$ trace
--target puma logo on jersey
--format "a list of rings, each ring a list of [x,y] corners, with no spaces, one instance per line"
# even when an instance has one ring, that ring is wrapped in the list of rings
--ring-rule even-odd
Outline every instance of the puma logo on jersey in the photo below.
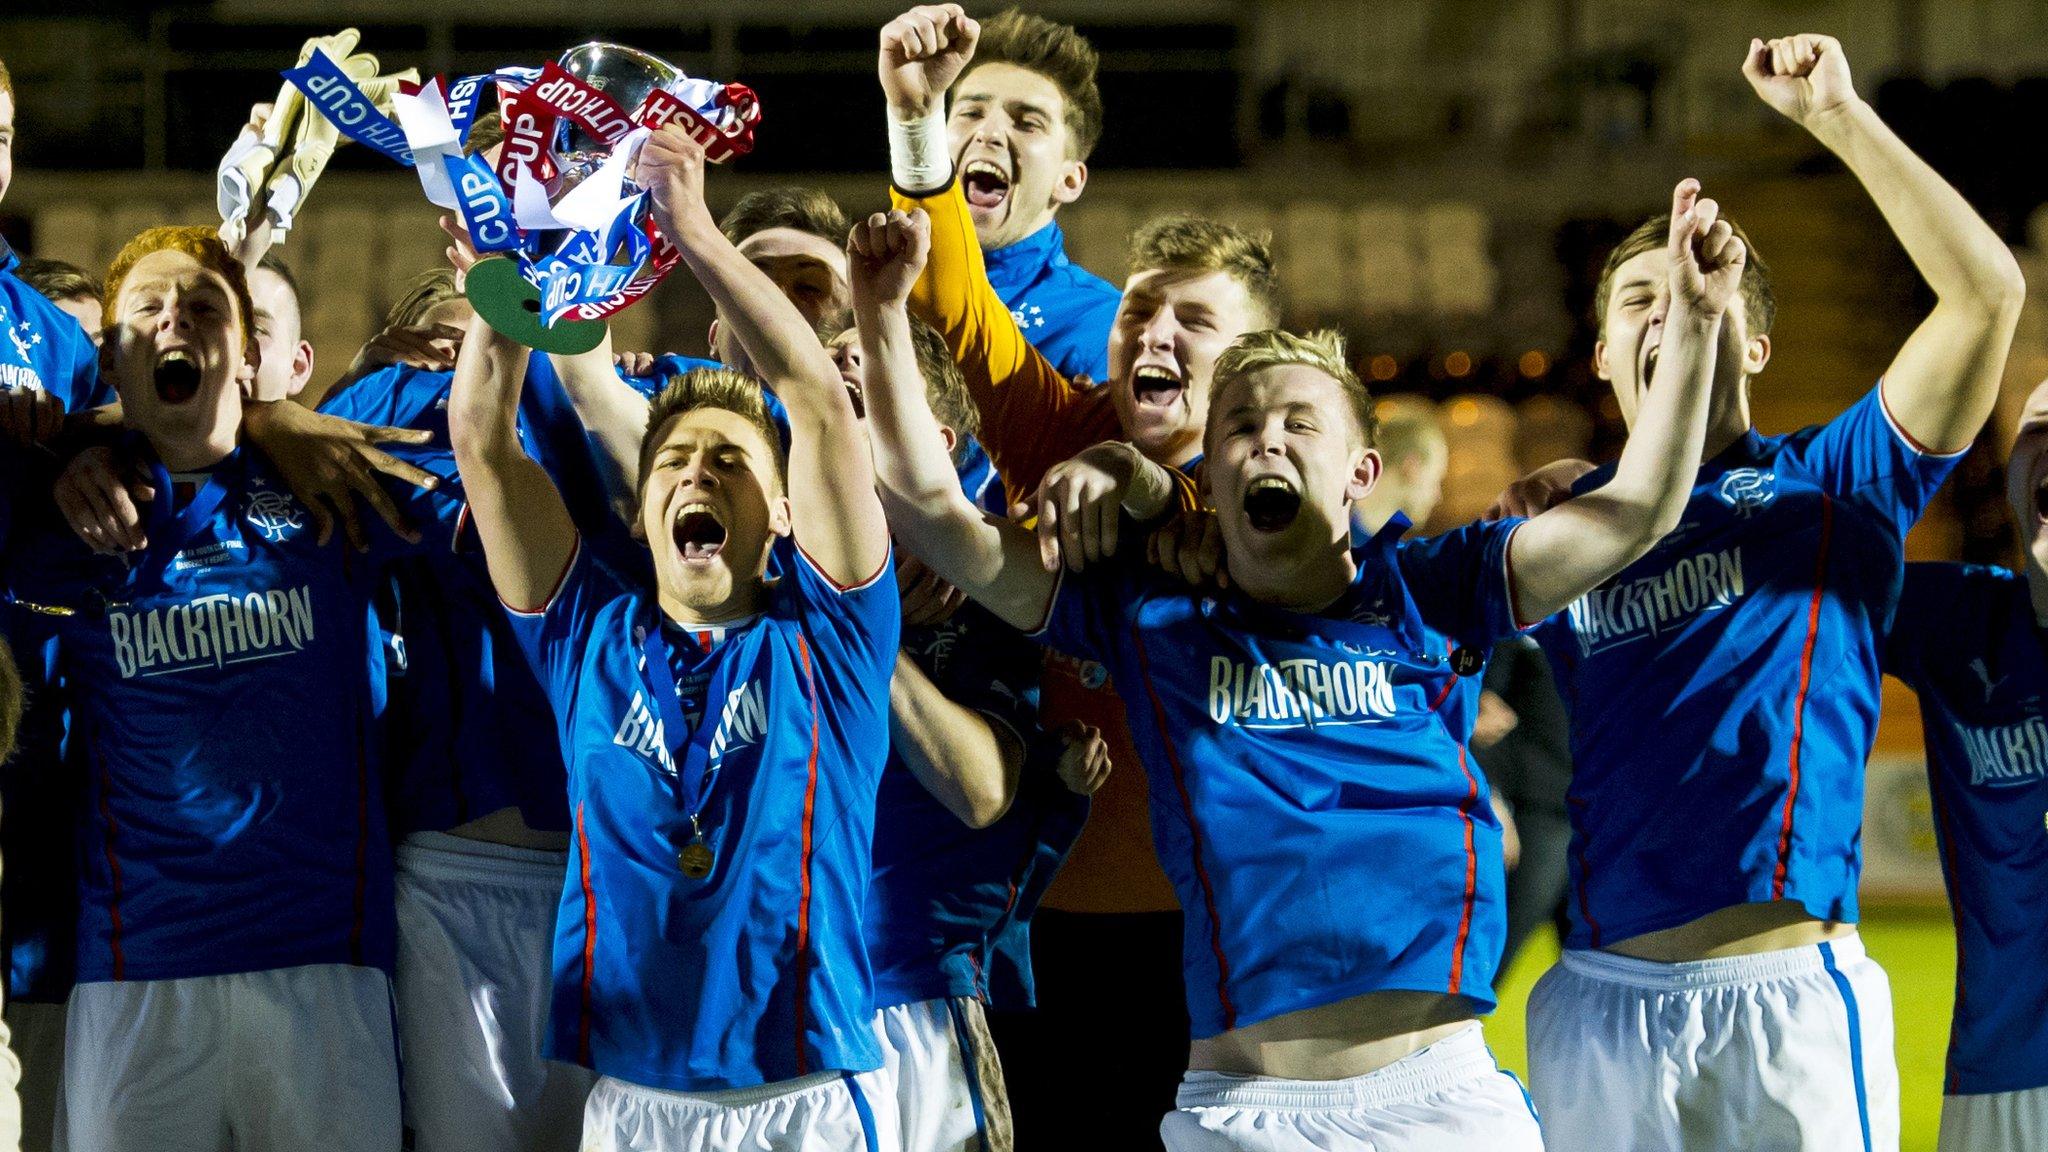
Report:
[[[2028,784],[2048,777],[2048,724],[2038,717],[2029,717],[2019,723],[1984,727],[1959,726],[1959,732],[1971,766],[1972,786],[2008,787]]]
[[[1308,728],[1319,722],[1369,723],[1395,716],[1395,703],[1389,663],[1365,660],[1329,662],[1306,658],[1282,661],[1276,664],[1238,661],[1224,656],[1212,656],[1208,708],[1212,721],[1252,729]]]
[[[1589,592],[1568,608],[1568,620],[1579,643],[1581,657],[1648,637],[1654,637],[1701,614],[1730,607],[1745,594],[1741,547],[1714,552],[1703,552],[1679,558],[1664,572]]]
[[[1984,696],[1986,704],[1990,701],[1998,686],[2004,683],[2007,677],[1992,678],[1985,660],[1980,657],[1972,660],[1969,666],[1976,674],[1984,688]]]
[[[315,638],[315,622],[309,585],[291,589],[213,594],[180,604],[137,611],[110,609],[106,620],[120,674],[125,679],[212,668],[289,655],[301,650]]]

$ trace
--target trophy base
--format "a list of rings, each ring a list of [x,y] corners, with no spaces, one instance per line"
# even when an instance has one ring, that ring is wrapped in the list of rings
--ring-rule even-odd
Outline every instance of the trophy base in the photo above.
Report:
[[[553,354],[575,355],[594,350],[606,337],[606,325],[603,320],[577,321],[563,320],[550,327],[542,323],[539,291],[521,275],[516,261],[501,256],[479,260],[467,273],[465,295],[477,312],[494,330],[526,347]]]

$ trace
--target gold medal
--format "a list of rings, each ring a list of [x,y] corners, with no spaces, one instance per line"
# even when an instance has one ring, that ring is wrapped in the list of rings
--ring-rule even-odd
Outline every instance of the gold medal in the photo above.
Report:
[[[679,852],[678,861],[679,867],[685,876],[691,879],[703,879],[709,875],[715,862],[714,851],[701,839],[694,839]]]

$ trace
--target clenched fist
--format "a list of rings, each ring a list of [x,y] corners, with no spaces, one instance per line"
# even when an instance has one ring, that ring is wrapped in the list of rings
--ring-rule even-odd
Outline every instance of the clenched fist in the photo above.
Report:
[[[919,119],[937,109],[945,95],[972,57],[980,32],[979,24],[967,16],[959,4],[917,6],[885,25],[880,34],[878,75],[890,108],[903,120]]]
[[[1812,33],[1770,40],[1752,39],[1743,66],[1743,73],[1760,97],[1774,109],[1806,127],[1814,118],[1857,102],[1845,55],[1837,39]]]

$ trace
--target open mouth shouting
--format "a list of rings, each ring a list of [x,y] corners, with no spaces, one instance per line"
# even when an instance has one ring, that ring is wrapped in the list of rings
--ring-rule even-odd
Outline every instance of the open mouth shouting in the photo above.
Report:
[[[1272,533],[1283,531],[1292,524],[1298,515],[1302,504],[1302,498],[1298,490],[1287,480],[1276,476],[1264,476],[1253,480],[1246,489],[1244,497],[1244,508],[1251,527],[1257,532]]]
[[[1661,344],[1650,344],[1644,351],[1639,376],[1642,389],[1647,390],[1651,385],[1658,362]]]
[[[1139,409],[1169,409],[1179,404],[1185,391],[1184,380],[1171,369],[1155,366],[1140,366],[1132,372],[1132,393]]]
[[[719,555],[727,539],[727,530],[712,507],[704,502],[685,503],[677,514],[672,526],[672,535],[679,555],[686,564],[707,565]]]
[[[1013,184],[1008,173],[995,163],[984,158],[967,161],[961,172],[962,190],[972,208],[986,211],[1000,208],[1006,201]]]
[[[2036,478],[2033,490],[2033,501],[2037,524],[2048,526],[2048,473]]]
[[[151,375],[158,400],[168,405],[179,405],[191,400],[199,391],[202,380],[201,368],[188,349],[174,348],[163,353],[158,359]]]

